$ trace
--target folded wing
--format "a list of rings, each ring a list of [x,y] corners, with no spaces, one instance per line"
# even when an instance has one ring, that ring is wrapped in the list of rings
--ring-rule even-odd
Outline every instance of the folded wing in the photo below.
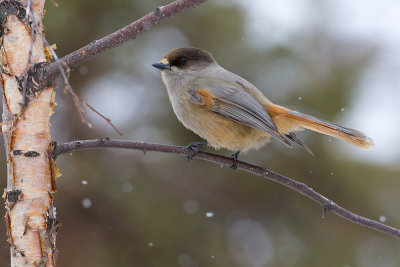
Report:
[[[207,88],[197,88],[189,91],[190,100],[194,103],[201,105],[220,115],[255,129],[263,131],[277,138],[291,148],[289,138],[279,132],[274,122],[271,117],[261,104],[256,101],[251,95],[243,90],[227,86],[210,86]]]

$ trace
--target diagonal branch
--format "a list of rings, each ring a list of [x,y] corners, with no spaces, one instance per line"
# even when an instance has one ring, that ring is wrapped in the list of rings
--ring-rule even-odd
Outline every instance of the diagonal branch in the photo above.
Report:
[[[92,42],[84,47],[72,52],[59,60],[65,64],[65,67],[73,69],[99,54],[122,44],[123,43],[135,38],[140,34],[150,29],[154,26],[169,18],[187,10],[195,7],[207,1],[208,0],[177,0],[165,6],[158,7],[152,12],[138,20],[113,33],[98,40]],[[60,74],[59,64],[56,61],[38,70],[39,76],[38,82],[39,86],[39,89],[43,88],[53,83],[54,81]]]
[[[305,184],[266,169],[245,162],[239,161],[235,162],[230,158],[210,153],[200,151],[198,154],[194,155],[194,151],[186,147],[160,144],[138,142],[123,140],[111,140],[107,138],[101,138],[90,140],[79,140],[61,144],[57,144],[52,155],[55,157],[62,154],[77,150],[81,150],[101,148],[118,148],[138,150],[142,150],[143,152],[152,151],[177,154],[184,156],[188,156],[204,160],[218,164],[222,166],[231,166],[235,164],[237,168],[242,170],[281,184],[309,198],[323,207],[323,219],[327,213],[329,211],[351,222],[356,223],[368,228],[385,233],[394,237],[400,238],[400,230],[376,221],[358,215],[345,209],[314,190]]]

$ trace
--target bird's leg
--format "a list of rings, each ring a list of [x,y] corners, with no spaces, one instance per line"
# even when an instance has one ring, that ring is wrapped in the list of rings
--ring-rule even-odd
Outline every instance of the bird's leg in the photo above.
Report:
[[[199,153],[199,148],[200,146],[204,146],[208,144],[208,142],[206,141],[202,141],[200,142],[196,142],[190,143],[187,147],[186,145],[186,149],[191,149],[193,152],[194,153],[190,156],[186,156],[188,162],[190,162],[193,158],[194,157]]]
[[[238,156],[241,151],[239,149],[238,151],[231,155],[231,159],[233,160],[232,166],[231,164],[230,169],[235,170],[237,169],[237,166]]]

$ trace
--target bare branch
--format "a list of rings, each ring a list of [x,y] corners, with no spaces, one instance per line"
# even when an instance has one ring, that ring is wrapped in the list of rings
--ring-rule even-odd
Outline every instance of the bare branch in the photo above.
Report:
[[[309,198],[323,207],[323,218],[325,218],[327,212],[329,211],[349,221],[395,237],[400,238],[400,230],[376,221],[358,215],[343,208],[303,183],[301,183],[272,171],[241,161],[234,162],[232,158],[222,156],[201,151],[194,156],[194,151],[186,147],[160,144],[138,142],[123,140],[112,140],[105,138],[98,138],[100,139],[74,141],[57,145],[53,152],[55,157],[62,154],[77,150],[81,150],[101,148],[118,148],[138,150],[142,150],[143,152],[152,151],[176,154],[200,159],[215,163],[221,166],[231,166],[235,164],[237,168],[242,170],[281,184]]]
[[[83,102],[86,106],[102,118],[121,136],[123,136],[123,133],[120,131],[118,129],[111,121],[112,120],[102,114],[92,106],[86,102]]]
[[[195,7],[208,0],[177,0],[165,6],[158,7],[152,12],[138,20],[111,34],[101,39],[92,42],[84,47],[73,52],[60,59],[69,68],[75,68],[80,65],[99,54],[122,44],[123,43],[135,38],[140,34],[150,29],[154,26],[169,18],[187,10]],[[40,70],[39,81],[39,88],[44,88],[53,83],[55,79],[59,76],[61,71],[57,62],[45,66]]]

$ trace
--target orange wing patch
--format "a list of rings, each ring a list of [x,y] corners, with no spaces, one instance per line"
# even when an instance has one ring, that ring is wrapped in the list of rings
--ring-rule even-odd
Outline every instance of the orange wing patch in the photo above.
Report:
[[[269,105],[265,107],[266,109],[266,110],[272,118],[279,116],[283,116],[287,115],[288,109],[278,105]]]
[[[202,88],[200,88],[199,90],[198,88],[198,92],[204,101],[204,106],[208,108],[215,108],[216,106],[214,101],[215,97],[211,92],[206,89]]]

